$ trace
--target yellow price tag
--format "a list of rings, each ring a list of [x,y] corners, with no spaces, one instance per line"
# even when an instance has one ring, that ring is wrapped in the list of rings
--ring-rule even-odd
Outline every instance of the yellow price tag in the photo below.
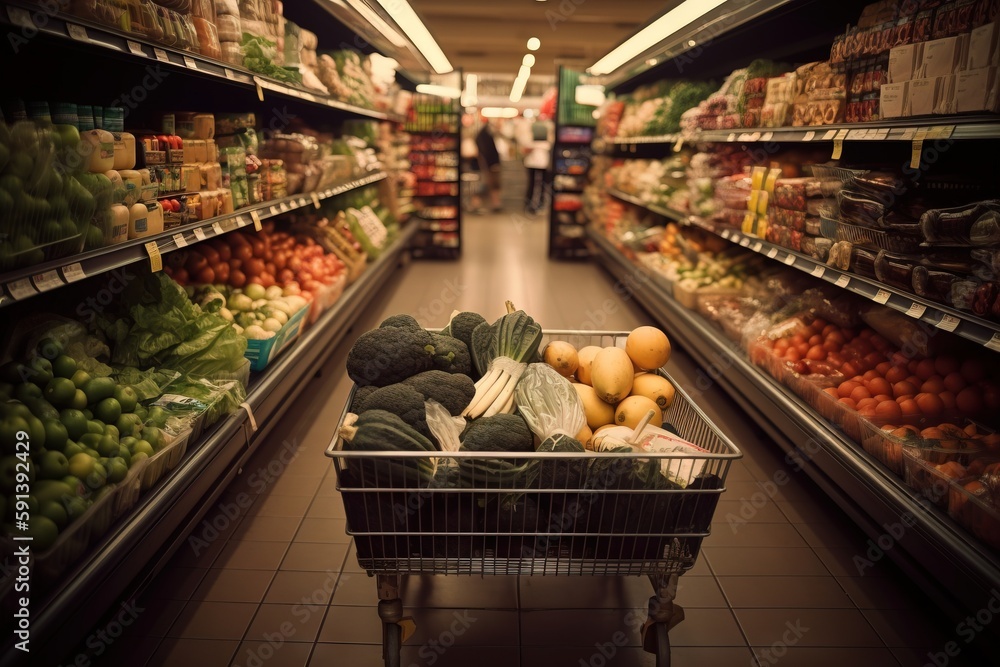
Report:
[[[158,272],[162,270],[162,258],[156,241],[152,241],[145,244],[144,245],[150,259],[150,267],[153,272]]]
[[[310,194],[314,207],[317,209],[321,208],[320,200],[317,192],[313,191]]]
[[[255,85],[257,94],[259,101],[264,102],[264,96],[263,89],[260,82],[259,77],[253,77]]]
[[[262,226],[261,221],[258,212],[255,210],[251,210],[250,214],[256,231],[262,231]]]
[[[916,133],[913,139],[910,165],[911,169],[919,169],[921,164],[923,144],[928,135],[928,128],[919,128]]]

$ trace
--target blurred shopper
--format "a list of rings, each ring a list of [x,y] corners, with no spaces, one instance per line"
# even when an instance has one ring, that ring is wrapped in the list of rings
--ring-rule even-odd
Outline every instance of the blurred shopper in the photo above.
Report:
[[[490,123],[485,121],[476,138],[480,171],[486,182],[489,191],[490,203],[493,213],[502,211],[501,198],[501,162],[499,153]]]
[[[528,171],[528,178],[525,205],[526,211],[532,214],[538,214],[542,209],[545,202],[546,187],[545,182],[550,163],[551,149],[547,125],[540,121],[534,123],[531,128],[532,139],[527,154],[524,159],[524,165]]]

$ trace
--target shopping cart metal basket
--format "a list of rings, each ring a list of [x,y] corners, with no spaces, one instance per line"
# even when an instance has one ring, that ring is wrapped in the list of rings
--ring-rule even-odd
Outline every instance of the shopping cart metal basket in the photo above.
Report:
[[[694,566],[703,539],[709,535],[711,521],[731,463],[742,455],[678,386],[673,403],[664,411],[664,422],[681,437],[707,451],[698,455],[590,452],[566,453],[346,451],[338,435],[325,452],[332,457],[347,516],[347,532],[355,538],[359,566],[377,579],[378,612],[383,624],[383,654],[386,667],[399,666],[401,647],[413,625],[405,619],[399,594],[402,574],[481,575],[583,575],[648,576],[654,588],[642,637],[645,650],[657,654],[657,665],[670,665],[669,630],[684,619],[683,609],[674,602],[679,576]],[[565,340],[577,346],[624,346],[628,332],[549,331],[544,340]],[[518,465],[535,473],[514,478],[492,473],[488,460],[517,459]],[[413,472],[417,463],[434,467],[434,484]],[[672,481],[659,471],[666,468]]]

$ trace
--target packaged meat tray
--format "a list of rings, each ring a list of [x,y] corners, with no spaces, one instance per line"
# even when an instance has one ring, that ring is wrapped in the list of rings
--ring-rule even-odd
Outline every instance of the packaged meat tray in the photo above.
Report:
[[[778,179],[775,184],[774,192],[775,200],[778,206],[789,209],[807,211],[806,200],[812,198],[834,198],[842,187],[842,182],[838,179],[813,176],[811,177],[789,178]]]
[[[953,208],[927,210],[920,218],[919,229],[927,243],[934,243],[981,247],[1000,247],[1000,200],[987,200]]]
[[[898,253],[913,253],[919,250],[921,242],[921,236],[914,234],[907,234],[900,232],[890,232],[850,223],[840,220],[823,217],[821,221],[821,234],[832,241],[863,245]]]

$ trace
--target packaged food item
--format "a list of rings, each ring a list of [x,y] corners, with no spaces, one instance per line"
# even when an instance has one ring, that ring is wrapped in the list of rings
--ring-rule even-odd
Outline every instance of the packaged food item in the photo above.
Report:
[[[1000,246],[1000,200],[987,200],[947,209],[929,209],[920,218],[920,230],[927,242],[955,244],[967,246],[990,247]]]
[[[831,246],[828,256],[827,264],[843,271],[848,271],[851,267],[851,258],[853,243],[846,241],[838,241]]]
[[[858,275],[868,278],[877,279],[875,267],[875,262],[879,251],[855,245],[851,249],[850,271]]]
[[[986,281],[976,286],[969,300],[967,309],[983,317],[988,317],[992,319],[1000,319],[1000,284],[994,281]],[[955,290],[953,282],[953,292]],[[970,289],[967,285],[965,289]]]
[[[833,241],[829,239],[813,236],[805,235],[801,241],[802,252],[813,258],[826,262],[829,256]]]
[[[919,264],[919,258],[914,258],[903,255],[893,254],[883,250],[878,253],[875,262],[875,273],[878,280],[885,284],[902,290],[909,291],[913,289],[912,282],[914,267]]]
[[[912,289],[918,296],[944,304],[951,305],[951,297],[953,286],[960,278],[956,275],[949,272],[931,269],[924,266],[915,266],[912,272]]]

